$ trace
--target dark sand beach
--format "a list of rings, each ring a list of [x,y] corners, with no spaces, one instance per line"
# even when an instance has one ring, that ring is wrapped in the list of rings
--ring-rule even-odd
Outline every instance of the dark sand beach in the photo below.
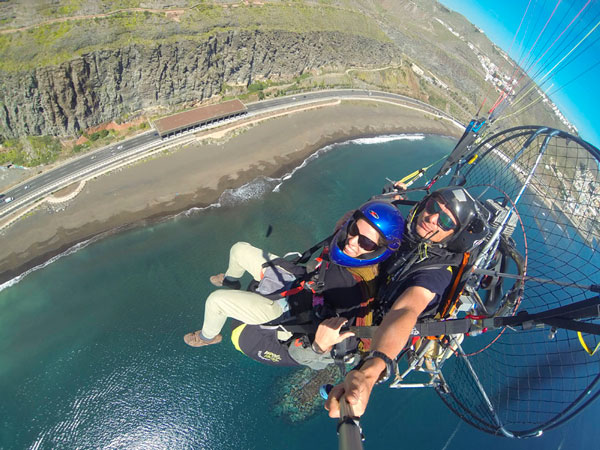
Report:
[[[209,135],[202,135],[192,142],[169,150],[87,181],[76,196],[64,202],[43,205],[2,231],[0,251],[0,284],[66,250],[76,244],[96,236],[159,220],[190,208],[207,206],[217,201],[224,190],[241,186],[259,176],[279,177],[289,172],[311,154],[327,145],[355,138],[385,134],[414,133],[433,134],[459,137],[463,131],[458,125],[414,108],[385,102],[363,101],[346,101],[282,114],[263,120],[243,124],[230,131],[220,130]]]

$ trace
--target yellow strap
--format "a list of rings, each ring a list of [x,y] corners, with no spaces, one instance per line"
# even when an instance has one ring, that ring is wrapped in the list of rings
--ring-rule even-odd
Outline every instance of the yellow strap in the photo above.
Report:
[[[247,324],[241,324],[232,331],[231,336],[231,340],[235,348],[239,351],[244,354],[239,345],[239,340],[240,336],[246,325]]]
[[[593,351],[591,351],[584,340],[584,339],[581,332],[577,332],[577,333],[579,340],[580,343],[586,352],[591,356],[593,356],[596,352],[600,346],[600,343],[598,343]]]
[[[426,168],[424,168],[415,171],[401,179],[399,182],[401,183],[405,183],[415,177],[421,174]]]
[[[447,155],[446,155],[434,162],[428,166],[417,170],[406,176],[400,180],[399,179],[399,183],[406,183],[410,181],[411,183],[420,177],[429,169],[434,165],[447,158],[449,156]]]

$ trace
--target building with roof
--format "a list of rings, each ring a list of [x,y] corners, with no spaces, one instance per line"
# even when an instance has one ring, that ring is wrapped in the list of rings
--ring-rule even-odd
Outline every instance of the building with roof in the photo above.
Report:
[[[168,116],[154,121],[154,126],[161,138],[172,136],[204,126],[210,125],[225,120],[243,115],[247,112],[247,107],[238,99],[227,101],[219,104],[201,107]]]

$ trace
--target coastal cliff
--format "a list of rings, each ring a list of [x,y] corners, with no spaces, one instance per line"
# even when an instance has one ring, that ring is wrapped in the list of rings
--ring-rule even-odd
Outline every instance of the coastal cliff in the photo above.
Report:
[[[249,97],[253,86],[294,86],[268,95],[318,88],[352,87],[395,92],[426,102],[462,121],[468,121],[484,99],[492,99],[508,74],[499,70],[510,66],[507,55],[490,42],[483,32],[435,0],[400,0],[389,2],[354,0],[301,1],[261,0],[157,0],[122,2],[98,2],[86,0],[58,5],[54,0],[41,0],[28,8],[19,8],[16,2],[0,2],[0,140],[33,136],[73,137],[95,126],[115,120],[128,121],[133,114],[146,117],[166,114],[199,104],[213,97],[215,102],[225,96],[256,100],[258,96]],[[552,109],[540,102],[504,126],[521,123],[541,123],[562,128]],[[21,158],[21,164],[34,164],[31,155]],[[525,102],[534,103],[536,93],[531,93]],[[307,77],[300,86],[294,83],[301,77]]]
[[[339,32],[301,33],[282,31],[230,31],[213,35],[200,43],[194,40],[160,43],[153,46],[134,44],[120,48],[95,51],[57,65],[35,68],[25,71],[5,72],[0,75],[0,133],[8,137],[27,135],[71,135],[81,130],[144,108],[201,101],[221,92],[224,84],[249,86],[252,82],[268,79],[290,78],[318,68],[329,67],[336,68],[359,65],[384,65],[400,57],[396,46],[357,35]]]

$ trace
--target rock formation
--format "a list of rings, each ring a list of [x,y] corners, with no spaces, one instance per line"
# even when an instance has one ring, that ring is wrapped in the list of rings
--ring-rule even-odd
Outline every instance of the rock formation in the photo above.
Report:
[[[25,135],[72,135],[81,130],[144,108],[200,101],[220,93],[223,84],[248,85],[257,80],[296,76],[313,69],[324,67],[381,66],[401,57],[396,46],[356,35],[333,32],[309,33],[305,34],[281,31],[236,31],[232,30],[210,36],[203,42],[192,40],[146,46],[137,43],[118,49],[93,52],[55,66],[41,67],[25,72],[0,73],[0,133],[6,137],[15,137]]]

